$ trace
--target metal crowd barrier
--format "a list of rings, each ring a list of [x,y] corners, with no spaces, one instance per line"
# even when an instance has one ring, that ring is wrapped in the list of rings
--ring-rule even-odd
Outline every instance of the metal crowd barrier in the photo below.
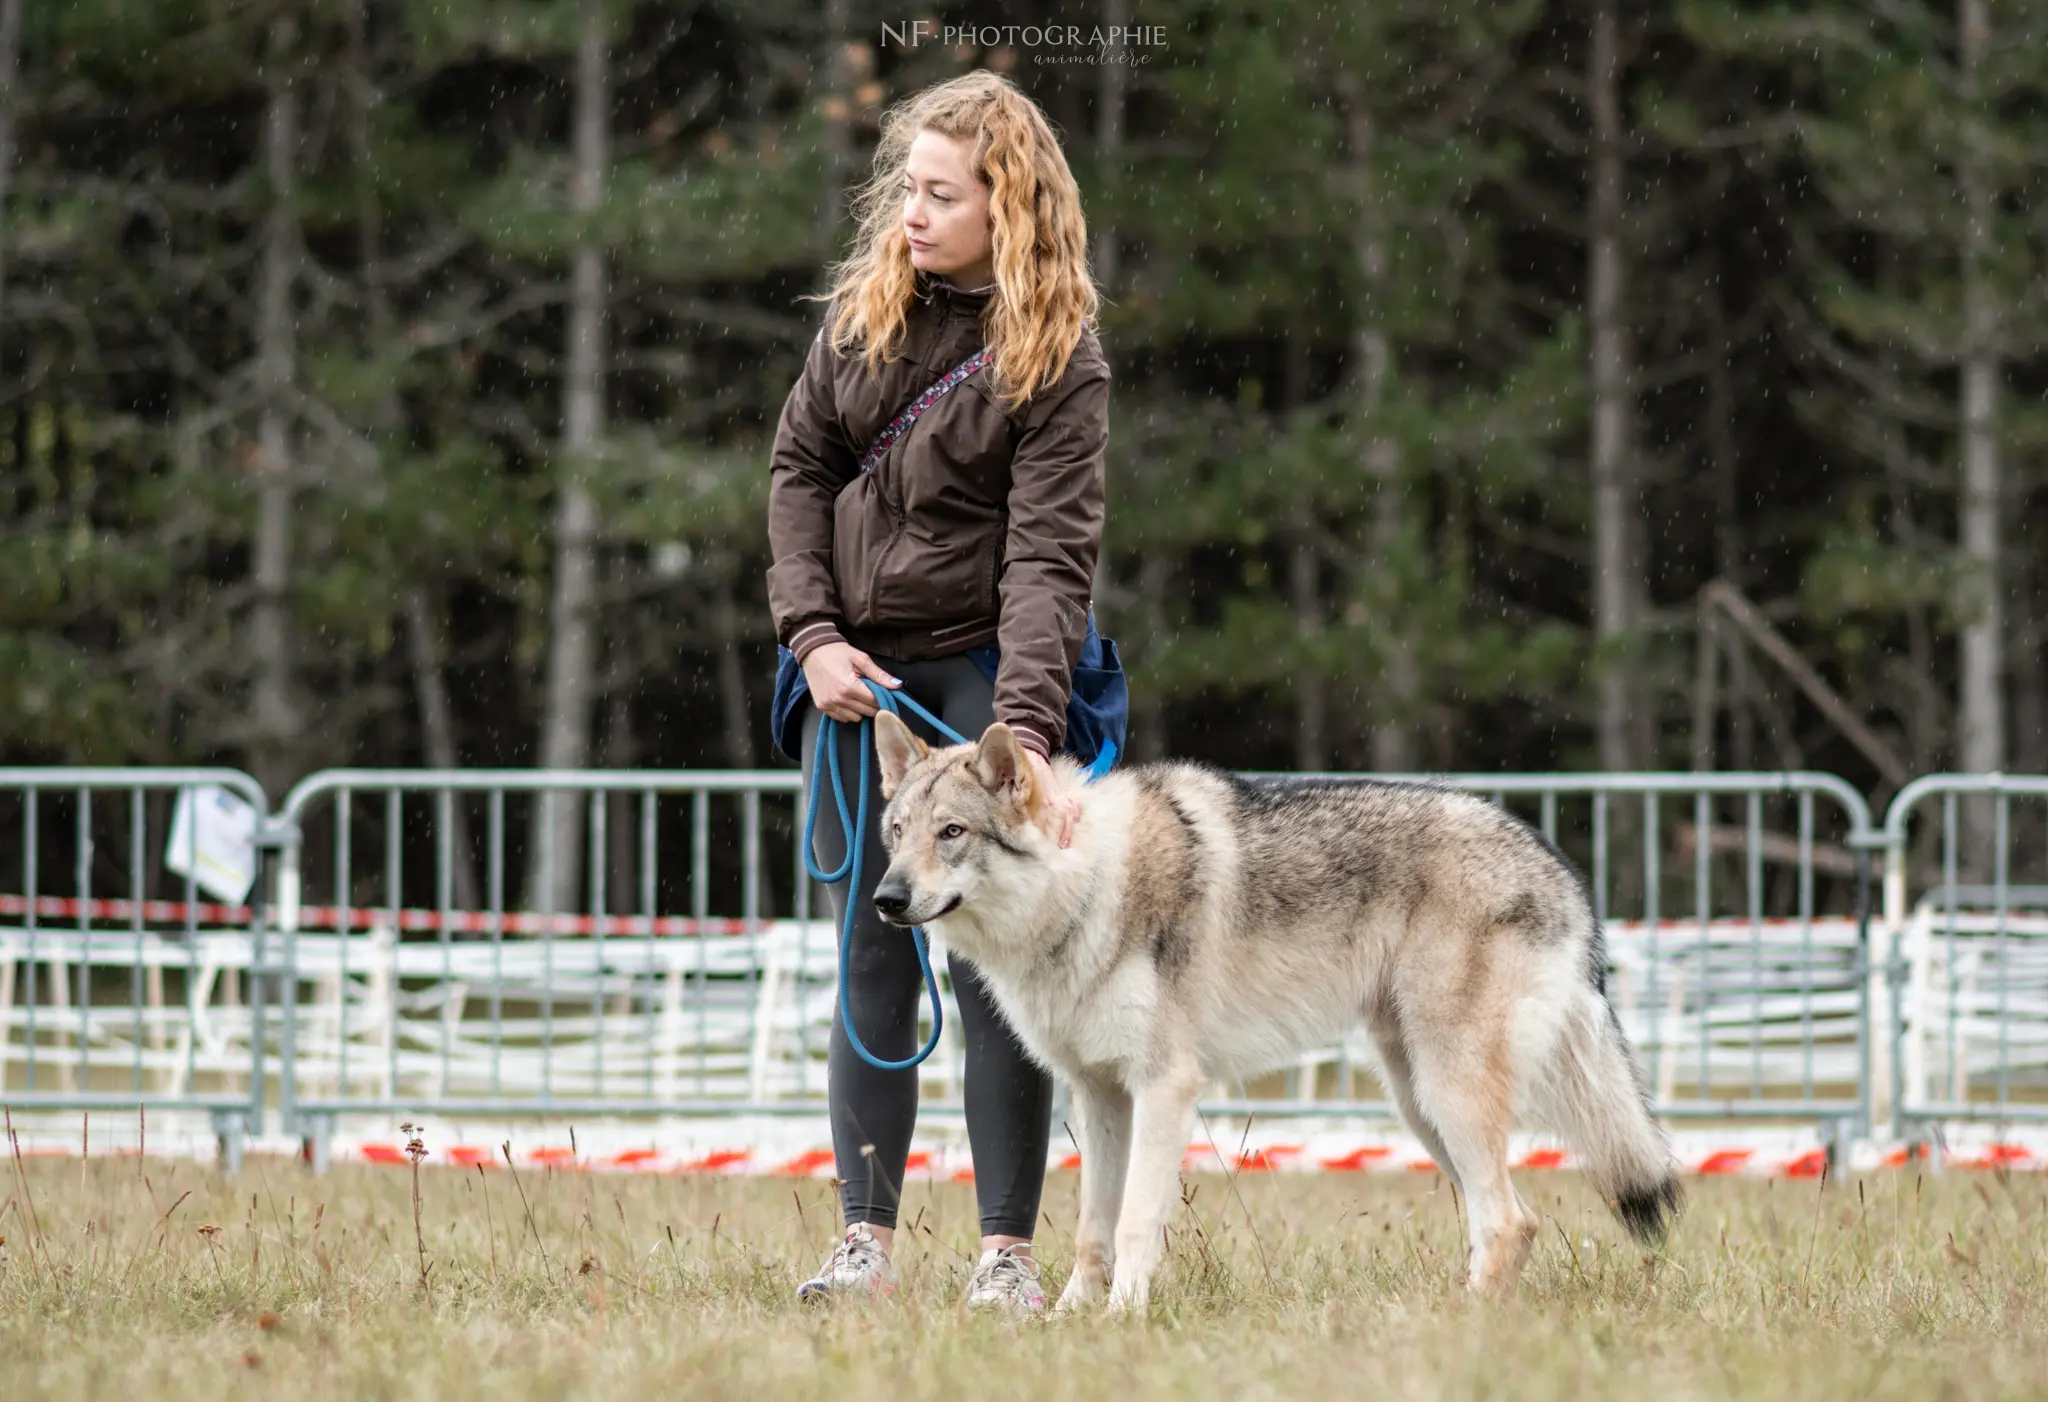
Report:
[[[1947,1120],[2011,1124],[2048,1122],[2048,776],[1952,775],[1923,776],[1901,790],[1889,807],[1885,824],[1884,928],[1893,936],[1888,1037],[1895,1048],[1888,1075],[1900,1129],[1909,1137]]]
[[[223,769],[0,768],[0,1100],[12,1111],[47,1109],[194,1112],[210,1115],[226,1161],[237,1162],[246,1129],[260,1122],[267,1078],[265,1028],[275,1022],[263,874],[256,871],[249,904],[201,901],[196,818],[184,827],[183,874],[174,878],[157,859],[179,792],[225,792],[247,803],[260,826],[268,806],[260,787],[246,774]]]
[[[329,771],[307,778],[270,814],[253,779],[229,770],[0,769],[0,1102],[12,1108],[204,1112],[232,1153],[245,1129],[275,1123],[323,1157],[339,1117],[815,1115],[822,1109],[836,975],[836,931],[800,860],[800,781],[792,772]],[[1826,773],[1414,776],[1480,793],[1522,815],[1576,864],[1608,934],[1607,987],[1665,1117],[1814,1123],[1831,1137],[1898,1130],[1912,1136],[1946,1121],[2048,1120],[2048,778],[1928,776],[1898,794],[1880,830],[1858,792]],[[216,903],[160,862],[177,793],[202,785],[255,806],[263,872],[246,904]],[[1267,1116],[1389,1116],[1360,1035],[1255,1079],[1211,1087],[1211,1112]],[[961,1046],[951,1033],[920,1072],[923,1114],[960,1114]],[[1883,918],[1873,919],[1873,853],[1883,854]]]
[[[296,1073],[285,1084],[281,1121],[323,1160],[336,1116],[357,1113],[625,1116],[809,1112],[823,1088],[817,1008],[832,976],[830,935],[810,917],[811,888],[797,853],[797,775],[787,771],[350,771],[319,773],[295,787],[282,805],[277,907],[293,989],[283,1039]],[[465,910],[456,899],[464,870],[476,902]],[[565,810],[584,839],[564,850]]]
[[[278,915],[296,996],[287,1001],[285,1127],[322,1145],[340,1114],[815,1114],[821,1105],[833,998],[834,930],[809,916],[810,889],[800,867],[797,778],[793,773],[443,773],[358,771],[315,775],[286,799],[279,828],[297,836],[279,861]],[[1516,807],[1579,862],[1610,933],[1612,994],[1648,1070],[1660,1110],[1673,1117],[1811,1120],[1844,1134],[1868,1123],[1868,856],[1854,841],[1870,829],[1862,797],[1831,775],[1456,776],[1443,780]],[[1370,1075],[1370,1050],[1358,1040],[1309,1056],[1277,1077],[1212,1088],[1215,1112],[1393,1116]],[[560,861],[552,823],[533,804],[575,804],[585,815],[586,854],[573,902],[507,904],[519,834],[533,834],[528,890]],[[952,1042],[921,1071],[925,1114],[959,1114],[960,1048]],[[485,908],[463,912],[453,901],[456,867],[473,855],[482,865]],[[788,873],[789,919],[765,918],[766,870]]]

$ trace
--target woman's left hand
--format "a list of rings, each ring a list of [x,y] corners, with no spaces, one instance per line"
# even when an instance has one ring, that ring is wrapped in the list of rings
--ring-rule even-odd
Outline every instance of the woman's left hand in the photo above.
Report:
[[[1064,850],[1070,846],[1073,828],[1081,813],[1081,807],[1077,799],[1059,784],[1047,759],[1029,747],[1021,747],[1030,758],[1035,783],[1046,798],[1057,824],[1058,845]]]

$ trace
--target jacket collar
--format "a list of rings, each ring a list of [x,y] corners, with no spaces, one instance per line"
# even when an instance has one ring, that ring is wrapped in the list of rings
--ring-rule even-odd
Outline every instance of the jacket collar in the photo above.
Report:
[[[919,296],[928,302],[941,295],[952,303],[978,308],[987,302],[996,291],[993,279],[987,285],[975,288],[967,288],[950,279],[919,270],[915,276]]]

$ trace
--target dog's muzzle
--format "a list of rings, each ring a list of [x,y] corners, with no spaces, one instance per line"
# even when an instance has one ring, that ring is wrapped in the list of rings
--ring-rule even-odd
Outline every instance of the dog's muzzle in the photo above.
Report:
[[[908,884],[900,881],[886,881],[877,886],[874,896],[874,905],[882,917],[891,923],[903,924],[912,897]]]
[[[907,882],[896,880],[886,880],[877,886],[873,904],[886,923],[902,926],[911,926],[937,919],[958,908],[962,901],[959,894],[952,895],[940,909],[920,917],[911,916],[912,894]]]

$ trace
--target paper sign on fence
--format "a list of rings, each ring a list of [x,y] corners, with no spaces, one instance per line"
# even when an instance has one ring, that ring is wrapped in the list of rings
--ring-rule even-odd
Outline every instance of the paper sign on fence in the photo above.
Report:
[[[239,903],[245,900],[254,884],[258,865],[255,839],[260,816],[256,808],[231,790],[216,786],[187,787],[178,791],[164,863],[173,874],[190,877],[201,887],[224,902]]]

